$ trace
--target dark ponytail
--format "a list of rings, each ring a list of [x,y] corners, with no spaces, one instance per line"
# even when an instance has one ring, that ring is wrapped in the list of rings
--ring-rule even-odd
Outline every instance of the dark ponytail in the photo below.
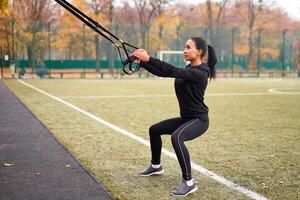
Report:
[[[201,37],[192,37],[191,40],[193,40],[195,42],[196,46],[197,49],[201,49],[202,50],[202,54],[201,57],[204,58],[204,57],[208,58],[207,63],[210,70],[210,76],[209,74],[210,79],[215,78],[216,76],[216,71],[215,66],[217,62],[217,59],[215,51],[213,47],[209,45],[207,45],[205,40]],[[208,56],[207,55],[208,52]]]
[[[216,77],[216,71],[215,66],[217,62],[216,54],[214,48],[212,46],[208,45],[207,44],[208,50],[208,66],[210,69],[210,80],[211,78],[215,79]]]

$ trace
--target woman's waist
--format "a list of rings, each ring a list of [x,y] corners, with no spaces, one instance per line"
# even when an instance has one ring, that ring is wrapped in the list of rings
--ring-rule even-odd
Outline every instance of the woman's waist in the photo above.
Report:
[[[180,114],[182,119],[187,120],[189,120],[197,118],[201,120],[202,121],[209,121],[209,118],[208,111],[204,112],[199,112],[195,113],[187,112],[181,112]]]

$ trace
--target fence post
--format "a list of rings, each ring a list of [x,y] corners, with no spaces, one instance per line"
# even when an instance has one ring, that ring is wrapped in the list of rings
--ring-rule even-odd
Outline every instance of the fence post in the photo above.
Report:
[[[150,35],[149,37],[150,25],[148,24],[145,25],[146,33],[146,41],[147,39],[146,43],[146,47],[144,48],[149,49],[150,43]]]
[[[181,25],[177,25],[176,30],[176,38],[177,36],[176,41],[176,50],[179,51],[180,41],[180,35]],[[176,58],[176,62],[179,63],[180,58],[177,54]]]
[[[232,44],[231,59],[231,77],[233,77],[234,69],[234,52],[235,40],[235,36],[236,28],[233,28],[232,31]]]
[[[177,25],[176,28],[176,38],[177,36],[176,41],[176,49],[178,52],[179,48],[179,44],[180,30],[180,25]]]
[[[258,30],[257,45],[258,50],[257,51],[257,65],[256,63],[257,67],[257,71],[258,69],[257,74],[258,72],[257,76],[259,77],[260,73],[260,52],[261,40],[261,36],[262,28],[259,28]]]
[[[51,59],[51,22],[49,22],[48,27],[48,55],[49,53],[48,58],[49,62]]]
[[[285,36],[287,32],[287,29],[284,29],[282,35],[282,77],[286,76],[285,75]]]
[[[16,61],[15,63],[15,47],[14,43],[15,45],[14,30],[15,25],[15,21],[13,18],[12,23],[12,34],[11,32],[12,36],[12,53],[10,61],[10,65],[15,65]],[[14,79],[14,75],[16,71],[16,67],[14,67],[13,70],[13,75],[12,75]]]
[[[82,35],[83,33],[83,42],[82,40],[83,44],[83,58],[84,70],[83,77],[81,78],[85,78],[86,68],[86,64],[85,66],[86,62],[85,64],[86,54],[86,48],[85,50],[86,44],[85,29],[85,24],[83,24]]]
[[[51,20],[48,25],[48,52],[49,56],[48,54],[49,58],[48,56],[49,68],[49,78],[51,78],[51,67],[50,63],[51,59]]]
[[[209,36],[209,28],[207,27],[206,26],[204,30],[205,34],[205,41],[208,42]]]
[[[15,59],[14,52],[14,30],[15,20],[12,20],[12,52],[11,59],[14,60]]]

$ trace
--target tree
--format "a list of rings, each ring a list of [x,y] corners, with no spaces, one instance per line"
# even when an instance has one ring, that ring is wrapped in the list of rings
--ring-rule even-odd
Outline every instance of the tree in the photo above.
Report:
[[[129,5],[128,1],[124,1],[124,5],[123,3],[122,6],[118,7],[116,7],[115,18],[115,23],[119,24],[122,30],[120,32],[120,36],[122,37],[128,42],[132,44],[138,44],[138,42],[140,38],[138,35],[139,30],[136,22],[138,21],[137,15],[136,12],[136,8],[133,7]]]
[[[91,0],[88,4],[92,10],[95,18],[100,19],[101,19],[101,23],[104,27],[103,22],[105,22],[109,31],[112,31],[113,26],[114,14],[114,0]],[[107,48],[106,55],[111,74],[112,74],[113,77],[114,61],[114,55],[113,48],[112,44],[107,41],[106,42]],[[99,71],[100,63],[100,48],[99,44],[100,38],[98,34],[97,33],[94,37],[96,53],[96,67],[97,71]]]
[[[108,46],[107,57],[108,61],[108,65],[109,65],[112,76],[112,77],[114,76],[113,72],[114,74],[113,68],[114,70],[114,57],[115,57],[113,53],[113,44],[109,43]],[[108,16],[109,26],[108,30],[111,31],[112,31],[113,19],[113,8],[114,10],[113,0],[107,0],[109,1],[108,4],[108,10],[107,12]]]
[[[1,51],[0,53],[5,53],[9,54],[10,50],[10,42],[11,28],[10,30],[11,24],[11,17],[9,16],[8,1],[9,0],[1,0],[0,3],[0,41]],[[2,56],[1,54],[0,56]],[[2,64],[1,62],[0,64]]]
[[[57,27],[57,32],[53,43],[54,47],[60,51],[59,56],[60,54],[60,59],[69,59],[67,60],[82,58],[84,57],[83,36],[83,32],[84,30],[83,23],[69,12],[60,6],[59,5],[59,10],[63,12],[61,13],[60,14],[59,19]]]
[[[166,4],[171,1],[163,0],[134,0],[135,6],[138,12],[139,23],[140,25],[140,30],[142,41],[142,47],[144,48],[148,48],[148,46],[146,43],[146,39],[148,36],[151,23],[151,21],[157,14],[161,14]]]
[[[149,43],[152,44],[148,46],[147,50],[152,53],[153,52],[160,50],[168,50],[168,49],[172,50],[181,49],[181,44],[179,44],[181,37],[179,32],[182,30],[179,30],[179,29],[181,21],[180,20],[180,16],[173,10],[168,10],[155,18],[155,19],[151,24],[151,28],[148,35],[149,35]],[[170,23],[170,19],[172,19],[172,23]]]
[[[26,45],[29,64],[32,68],[34,66],[37,59],[38,59],[40,63],[43,58],[41,46],[44,46],[43,42],[46,36],[45,31],[43,34],[43,30],[45,30],[45,24],[47,24],[51,21],[52,15],[55,10],[56,6],[51,0],[13,0],[13,10],[12,14],[14,19],[18,21],[18,26],[20,34],[20,42],[22,42]]]
[[[0,3],[0,13],[3,13],[7,11],[8,7],[8,0],[1,0]]]
[[[258,18],[261,13],[263,0],[258,0],[259,6],[255,5],[254,0],[247,0],[247,15],[248,31],[249,35],[248,36],[248,57],[247,62],[249,71],[250,70],[254,70],[255,66],[254,47],[254,41],[253,37],[254,31],[254,27],[256,19]]]
[[[90,4],[89,2],[88,4],[92,10],[94,15],[97,18],[95,19],[100,19],[104,20],[104,16],[107,16],[105,20],[106,21],[108,21],[108,26],[110,31],[112,30],[113,16],[113,8],[114,8],[113,4],[114,4],[113,0],[91,0]],[[94,37],[95,49],[97,50],[95,51],[96,57],[96,70],[99,71],[100,65],[100,40],[99,35],[97,32]],[[112,47],[110,43],[108,48],[107,55],[109,66],[111,66],[111,73],[113,73],[113,64]]]
[[[220,32],[223,28],[223,19],[222,21],[225,12],[226,6],[229,2],[229,0],[223,0],[217,3],[212,4],[210,0],[206,0],[207,14],[208,24],[207,29],[209,37],[209,41],[208,41],[212,46],[217,47],[219,47],[218,46],[220,42]],[[221,49],[220,48],[216,48],[219,49]],[[220,52],[217,53],[220,54]]]

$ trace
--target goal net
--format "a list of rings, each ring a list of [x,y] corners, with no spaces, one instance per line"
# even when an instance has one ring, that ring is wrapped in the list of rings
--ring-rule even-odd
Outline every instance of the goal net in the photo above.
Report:
[[[168,51],[164,50],[166,51],[158,51],[157,54],[157,58],[158,58],[163,61],[167,62],[178,67],[182,67],[186,66],[189,62],[184,61],[183,55],[183,51]]]

